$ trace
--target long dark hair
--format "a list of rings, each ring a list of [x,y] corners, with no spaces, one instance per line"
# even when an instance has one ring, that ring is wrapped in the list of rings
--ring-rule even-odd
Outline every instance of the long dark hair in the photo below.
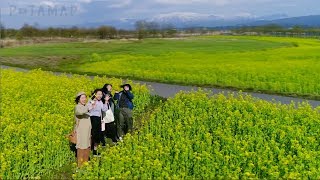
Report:
[[[94,95],[98,94],[96,93],[100,91],[103,92],[102,89],[95,89],[91,95],[91,98],[92,100],[96,98],[96,96]]]
[[[109,93],[111,92],[109,92],[107,87],[110,85],[112,88],[112,84],[105,84],[102,89],[102,92],[106,94]]]
[[[114,103],[113,96],[111,92],[107,90],[109,89],[107,87],[110,85],[112,87],[113,87],[112,84],[106,84],[105,84],[102,89],[103,94],[103,98],[102,96],[104,104],[105,102],[104,98],[108,95],[110,96],[110,98],[109,102]]]

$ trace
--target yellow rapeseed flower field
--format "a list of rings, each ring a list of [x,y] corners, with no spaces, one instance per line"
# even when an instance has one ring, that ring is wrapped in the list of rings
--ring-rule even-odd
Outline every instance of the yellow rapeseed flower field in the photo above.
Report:
[[[219,95],[209,97],[203,92],[195,92],[193,93],[180,93],[174,98],[169,100],[152,114],[149,121],[145,122],[144,127],[138,132],[125,138],[124,142],[103,152],[102,157],[91,162],[85,168],[81,170],[73,177],[79,179],[206,179],[320,179],[320,138],[320,108],[314,109],[307,104],[293,105],[281,105],[255,99],[249,96],[241,95],[237,96],[230,94],[229,96]]]
[[[121,80],[117,79],[97,78],[91,79],[88,77],[75,75],[70,77],[66,75],[57,76],[51,73],[39,70],[35,70],[27,73],[1,69],[1,84],[0,145],[0,179],[6,179],[39,178],[44,175],[51,177],[50,173],[59,168],[75,160],[70,150],[68,141],[65,137],[73,128],[74,119],[73,112],[75,104],[74,99],[78,91],[85,91],[88,95],[96,88],[101,88],[105,83],[109,83],[113,84],[115,89],[120,89]],[[149,91],[146,86],[141,86],[134,83],[133,87],[136,98],[135,102],[136,108],[135,113],[139,114],[147,107],[150,101]]]

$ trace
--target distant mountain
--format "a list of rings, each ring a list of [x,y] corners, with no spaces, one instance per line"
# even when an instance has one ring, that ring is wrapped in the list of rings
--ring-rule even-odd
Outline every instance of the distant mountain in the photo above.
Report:
[[[100,22],[88,22],[83,24],[77,25],[75,25],[79,27],[90,28],[95,28],[104,25],[111,26],[115,27],[119,29],[127,29],[129,30],[134,29],[135,22],[139,20],[137,19],[120,19],[116,20],[112,20]]]
[[[261,20],[266,20],[264,21],[273,20],[280,19],[289,18],[287,14],[272,14],[270,15],[262,16],[256,19]]]
[[[287,18],[271,20],[266,20],[256,21],[245,25],[255,26],[259,26],[269,24],[276,24],[287,27],[291,27],[296,25],[312,27],[320,27],[320,15],[309,15],[311,16],[307,16],[295,17]]]
[[[243,13],[245,14],[237,14],[231,17],[227,17],[218,15],[208,14],[204,14],[185,12],[173,12],[175,13],[162,14],[149,18],[143,20],[156,22],[160,24],[168,24],[172,25],[177,28],[202,27],[223,27],[246,26],[258,26],[270,24],[276,24],[287,27],[291,27],[297,25],[305,26],[320,27],[320,15],[315,15],[296,17],[289,17],[285,14],[274,14],[272,15],[259,17],[254,15]],[[108,25],[113,26],[117,28],[124,29],[134,29],[135,22],[139,19],[129,19],[123,19],[113,20],[98,22],[90,22],[78,25],[76,26],[90,28],[94,27],[98,27],[104,25]]]
[[[161,24],[171,24],[178,28],[199,27],[210,27],[223,26],[227,26],[234,25],[238,23],[247,23],[252,22],[255,20],[257,20],[256,17],[249,14],[241,14],[230,17],[221,16],[217,15],[209,14],[203,14],[184,12],[174,12],[176,13],[161,14],[147,20],[157,22]]]

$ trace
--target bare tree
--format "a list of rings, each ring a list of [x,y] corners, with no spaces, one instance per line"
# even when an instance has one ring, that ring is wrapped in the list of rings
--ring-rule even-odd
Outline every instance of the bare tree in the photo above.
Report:
[[[291,30],[293,33],[300,33],[304,32],[304,30],[301,26],[297,25],[295,26],[293,26]]]
[[[146,25],[146,29],[149,34],[153,37],[156,37],[159,33],[160,29],[160,25],[156,22],[147,22]]]
[[[6,35],[5,32],[5,27],[1,22],[0,25],[0,39],[4,39]]]
[[[140,20],[142,21],[137,21],[135,24],[136,31],[138,35],[138,39],[140,39],[140,40],[146,37],[147,33],[147,22],[144,20]]]
[[[5,29],[4,25],[0,22],[0,48],[4,48],[4,45],[3,40],[5,37]]]
[[[171,24],[162,24],[160,29],[160,33],[162,37],[162,38],[169,37],[173,37],[177,32],[176,28]]]
[[[20,30],[22,36],[25,37],[33,37],[38,35],[36,34],[40,31],[38,29],[30,25],[26,24],[24,24],[24,25]]]
[[[106,38],[112,39],[116,38],[117,34],[117,30],[113,27],[109,26],[102,26],[98,28],[97,33],[100,39],[108,39]]]

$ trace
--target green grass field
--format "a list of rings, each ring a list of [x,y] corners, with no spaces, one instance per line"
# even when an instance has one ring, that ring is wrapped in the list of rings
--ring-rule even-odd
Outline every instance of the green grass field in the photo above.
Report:
[[[5,64],[27,67],[40,67],[50,70],[72,72],[83,74],[94,74],[170,83],[216,87],[223,87],[262,92],[298,96],[303,96],[314,99],[320,99],[320,41],[315,39],[258,37],[215,36],[181,39],[149,39],[141,41],[128,40],[124,41],[117,40],[106,42],[71,43],[38,45],[4,49],[0,50],[0,61]]]

